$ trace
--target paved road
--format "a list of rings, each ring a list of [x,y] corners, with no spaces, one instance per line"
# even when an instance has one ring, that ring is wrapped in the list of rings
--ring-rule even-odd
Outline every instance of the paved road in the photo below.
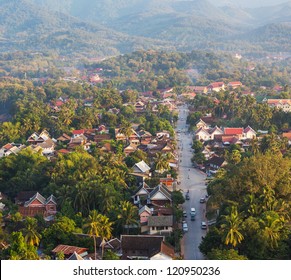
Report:
[[[192,151],[191,147],[192,141],[192,135],[189,134],[186,127],[186,119],[189,111],[185,107],[179,110],[179,118],[177,123],[177,127],[178,135],[178,139],[179,153],[181,161],[179,163],[179,173],[178,180],[182,183],[178,186],[184,191],[184,195],[189,189],[190,200],[186,200],[184,204],[184,210],[186,210],[188,215],[185,219],[187,222],[189,230],[184,236],[181,242],[181,250],[185,260],[202,260],[204,258],[198,247],[202,239],[202,236],[205,236],[206,230],[201,230],[201,221],[205,221],[205,203],[202,205],[199,201],[200,197],[205,197],[206,193],[205,179],[206,175],[202,172],[193,168],[191,163]],[[190,210],[193,206],[196,210],[196,217],[195,221],[190,221]]]

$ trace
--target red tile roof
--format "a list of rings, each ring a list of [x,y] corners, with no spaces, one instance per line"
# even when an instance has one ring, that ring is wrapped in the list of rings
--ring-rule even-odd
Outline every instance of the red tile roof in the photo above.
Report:
[[[288,140],[291,140],[291,132],[286,132],[288,133],[283,133],[282,136],[288,138]]]
[[[70,255],[74,253],[75,251],[77,254],[81,254],[87,251],[89,249],[87,248],[83,248],[74,246],[64,245],[61,244],[59,245],[51,251],[54,253],[62,252],[66,255]]]
[[[9,143],[5,145],[2,147],[6,150],[8,150],[12,148],[13,146],[13,145]]]
[[[243,128],[224,128],[224,134],[229,135],[242,135],[243,133]]]
[[[57,151],[59,152],[58,153],[66,154],[71,152],[66,149],[61,149]]]
[[[234,82],[229,82],[228,85],[231,86],[240,86],[243,84],[239,81],[232,81]]]
[[[223,87],[224,83],[222,82],[213,82],[215,83],[210,83],[212,84],[208,85],[208,88],[218,88]]]
[[[59,107],[63,105],[65,103],[63,101],[59,100],[58,99],[55,103],[55,106]]]
[[[73,135],[84,134],[85,130],[83,129],[81,130],[75,130],[71,133],[75,134]]]

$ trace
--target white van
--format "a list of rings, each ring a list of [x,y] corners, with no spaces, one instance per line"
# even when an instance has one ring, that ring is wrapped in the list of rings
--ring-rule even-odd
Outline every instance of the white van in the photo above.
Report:
[[[191,216],[194,215],[195,217],[196,213],[196,209],[195,208],[191,208],[190,210],[190,214]]]

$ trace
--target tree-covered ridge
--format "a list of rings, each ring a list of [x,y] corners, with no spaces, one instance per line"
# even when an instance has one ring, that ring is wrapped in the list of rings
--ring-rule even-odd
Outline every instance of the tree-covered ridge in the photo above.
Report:
[[[81,54],[87,57],[106,57],[141,49],[154,49],[190,51],[194,48],[204,50],[218,50],[247,53],[252,52],[258,54],[266,51],[275,52],[283,51],[288,52],[288,36],[290,32],[289,20],[290,16],[288,3],[273,10],[268,9],[269,20],[257,18],[251,12],[244,10],[236,17],[232,11],[228,13],[205,0],[185,1],[172,0],[164,1],[97,1],[39,1],[35,0],[7,1],[2,0],[0,4],[1,25],[0,52],[26,51],[31,52],[41,51],[52,52],[71,57]]]
[[[261,91],[260,86],[272,87],[278,84],[287,86],[290,82],[290,61],[275,62],[269,61],[262,62],[258,61],[250,62],[246,59],[240,61],[228,54],[215,52],[217,53],[196,50],[187,53],[175,52],[153,51],[138,51],[108,59],[98,63],[87,64],[88,69],[99,67],[103,69],[103,77],[110,79],[112,84],[116,87],[121,89],[125,89],[129,87],[142,91],[161,89],[175,86],[179,87],[192,84],[206,86],[215,81],[222,81],[226,83],[233,81],[240,81],[251,90]],[[254,68],[249,71],[250,64]]]
[[[66,14],[55,12],[40,8],[25,0],[17,1],[2,1],[0,14],[2,28],[1,32],[0,51],[3,52],[9,51],[10,52],[20,51],[39,52],[51,51],[66,56],[75,55],[82,53],[88,57],[97,56],[105,57],[131,51],[137,48],[154,48],[160,44],[157,40],[129,36],[113,30],[100,24],[92,24],[81,21],[76,18]]]
[[[291,169],[290,158],[283,158],[281,154],[268,151],[264,154],[258,153],[249,158],[246,158],[237,164],[231,165],[225,170],[221,170],[208,186],[208,190],[211,197],[208,202],[209,208],[213,211],[219,211],[217,223],[214,227],[212,227],[200,246],[203,253],[211,258],[215,259],[218,251],[232,248],[237,250],[240,255],[245,256],[249,259],[290,259],[290,202],[291,188],[290,173]]]

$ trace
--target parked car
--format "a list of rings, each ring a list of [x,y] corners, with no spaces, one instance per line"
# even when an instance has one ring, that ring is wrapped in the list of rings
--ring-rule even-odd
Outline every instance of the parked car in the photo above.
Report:
[[[186,200],[190,200],[190,198],[189,193],[186,193],[185,198]]]
[[[183,213],[183,217],[186,218],[187,218],[187,211],[184,210]]]
[[[201,229],[207,229],[207,227],[206,222],[202,221],[201,224]]]
[[[184,234],[186,232],[188,232],[188,226],[186,222],[184,220],[182,226]]]
[[[206,201],[205,197],[201,197],[200,199],[200,203],[205,203]]]

